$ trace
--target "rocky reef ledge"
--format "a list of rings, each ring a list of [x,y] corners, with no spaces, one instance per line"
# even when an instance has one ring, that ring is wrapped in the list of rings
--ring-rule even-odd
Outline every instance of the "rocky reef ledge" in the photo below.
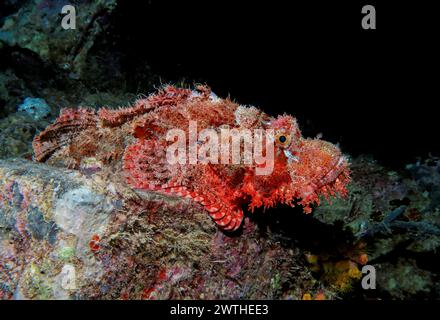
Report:
[[[289,246],[283,246],[268,234],[262,233],[254,222],[247,219],[239,235],[227,235],[218,230],[202,209],[186,200],[146,193],[136,194],[98,174],[84,174],[77,171],[56,168],[23,160],[0,160],[0,284],[0,298],[7,299],[145,299],[191,298],[196,299],[241,298],[251,299],[268,298],[299,299],[306,292],[317,292],[319,283],[311,276],[300,250]]]
[[[324,202],[308,216],[299,209],[281,207],[248,215],[242,228],[233,233],[222,233],[199,205],[188,200],[146,192],[138,193],[127,187],[119,174],[93,170],[93,165],[79,170],[69,170],[21,159],[0,160],[0,299],[266,299],[412,299],[439,296],[438,273],[438,254],[440,227],[440,160],[432,158],[409,165],[398,172],[384,168],[371,158],[359,157],[352,160],[353,179],[347,198]],[[377,273],[376,290],[363,290],[361,286],[363,264],[373,265]]]

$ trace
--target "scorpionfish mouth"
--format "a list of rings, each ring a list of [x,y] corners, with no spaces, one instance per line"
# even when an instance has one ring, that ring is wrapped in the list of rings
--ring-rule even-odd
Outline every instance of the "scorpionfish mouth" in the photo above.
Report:
[[[291,162],[289,165],[289,171],[292,181],[293,188],[298,190],[298,196],[304,201],[301,203],[307,207],[312,203],[319,203],[318,195],[323,195],[326,199],[338,195],[345,196],[347,193],[346,186],[350,179],[350,173],[348,160],[341,152],[337,146],[329,142],[317,139],[305,139],[298,156],[298,161]]]

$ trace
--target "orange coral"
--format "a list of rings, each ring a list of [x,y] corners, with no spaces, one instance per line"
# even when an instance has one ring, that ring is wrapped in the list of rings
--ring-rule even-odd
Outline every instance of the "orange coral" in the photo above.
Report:
[[[99,235],[95,234],[95,236],[94,234],[89,242],[89,246],[92,252],[96,253],[97,252],[100,250],[100,240],[101,240]]]

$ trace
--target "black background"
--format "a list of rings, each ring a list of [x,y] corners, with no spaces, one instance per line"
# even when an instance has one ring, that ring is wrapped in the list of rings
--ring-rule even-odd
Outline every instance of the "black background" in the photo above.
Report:
[[[334,318],[341,319],[377,319],[384,316],[399,319],[413,319],[422,312],[433,315],[438,308],[438,302],[430,301],[316,301],[268,301],[260,300],[236,301],[232,300],[224,302],[218,301],[106,301],[22,301],[1,301],[2,314],[14,316],[20,315],[28,316],[28,312],[44,315],[48,319],[64,319],[67,313],[72,319],[92,317],[103,319],[149,319],[153,318],[168,319],[294,319],[309,317],[321,319],[330,319]],[[171,307],[175,307],[178,305],[188,307],[203,307],[207,309],[215,310],[215,304],[235,304],[244,305],[267,304],[270,311],[268,315],[215,315],[205,312],[202,317],[183,315],[178,316],[170,314]]]
[[[439,105],[438,93],[439,55],[435,8],[427,2],[381,1],[308,1],[304,3],[293,1],[205,1],[201,2],[153,0],[154,1],[121,2],[114,24],[119,44],[125,51],[124,64],[135,73],[145,62],[166,82],[185,81],[206,83],[221,97],[230,96],[242,104],[256,105],[272,115],[285,112],[296,116],[305,135],[312,137],[321,132],[324,139],[339,143],[344,151],[352,155],[371,154],[381,162],[398,168],[417,158],[439,153],[437,109]],[[365,30],[361,28],[362,7],[367,4],[375,5],[377,16],[377,30]]]

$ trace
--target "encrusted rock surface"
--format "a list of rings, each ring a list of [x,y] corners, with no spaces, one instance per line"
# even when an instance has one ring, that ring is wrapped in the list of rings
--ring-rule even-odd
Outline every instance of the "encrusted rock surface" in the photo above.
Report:
[[[303,256],[298,248],[283,246],[269,235],[262,233],[256,225],[247,218],[241,235],[230,236],[219,231],[209,217],[198,206],[184,200],[147,193],[135,194],[96,175],[85,175],[76,171],[54,168],[24,160],[0,161],[0,277],[1,281],[0,296],[4,299],[133,299],[201,298],[205,299],[228,298],[281,298],[300,299],[305,292],[316,292],[323,287],[313,278],[303,262]],[[331,297],[333,293],[329,290],[326,296]]]
[[[374,293],[365,291],[363,293],[371,297],[380,296],[384,298],[405,299],[440,297],[440,288],[438,284],[438,254],[440,230],[440,160],[433,157],[408,165],[397,172],[387,169],[369,157],[361,157],[354,160],[352,164],[353,180],[349,188],[349,197],[345,199],[338,199],[329,204],[325,204],[315,209],[314,217],[328,225],[341,226],[354,236],[355,242],[363,243],[368,254],[368,263],[377,269],[377,289]]]
[[[257,212],[246,218],[243,230],[231,236],[221,232],[199,206],[188,201],[146,192],[136,194],[115,179],[96,172],[83,172],[57,168],[24,160],[0,160],[0,296],[4,299],[91,299],[246,298],[301,299],[310,293],[313,298],[392,299],[439,297],[438,276],[435,270],[439,242],[436,234],[439,224],[438,196],[439,163],[436,158],[410,165],[400,172],[389,171],[369,158],[354,159],[352,166],[354,179],[349,188],[349,197],[316,208],[312,216],[290,210],[272,210],[266,213]],[[377,290],[362,290],[360,283],[362,258],[377,270]]]
[[[39,56],[42,61],[53,63],[63,69],[69,70],[78,78],[86,65],[86,60],[88,52],[93,45],[96,36],[100,34],[105,25],[99,22],[113,10],[116,4],[116,0],[86,1],[75,1],[76,15],[77,21],[75,30],[65,30],[61,27],[62,9],[66,2],[33,0],[25,3],[13,14],[6,17],[0,29],[0,41],[5,46],[13,47],[17,46],[31,51]]]

